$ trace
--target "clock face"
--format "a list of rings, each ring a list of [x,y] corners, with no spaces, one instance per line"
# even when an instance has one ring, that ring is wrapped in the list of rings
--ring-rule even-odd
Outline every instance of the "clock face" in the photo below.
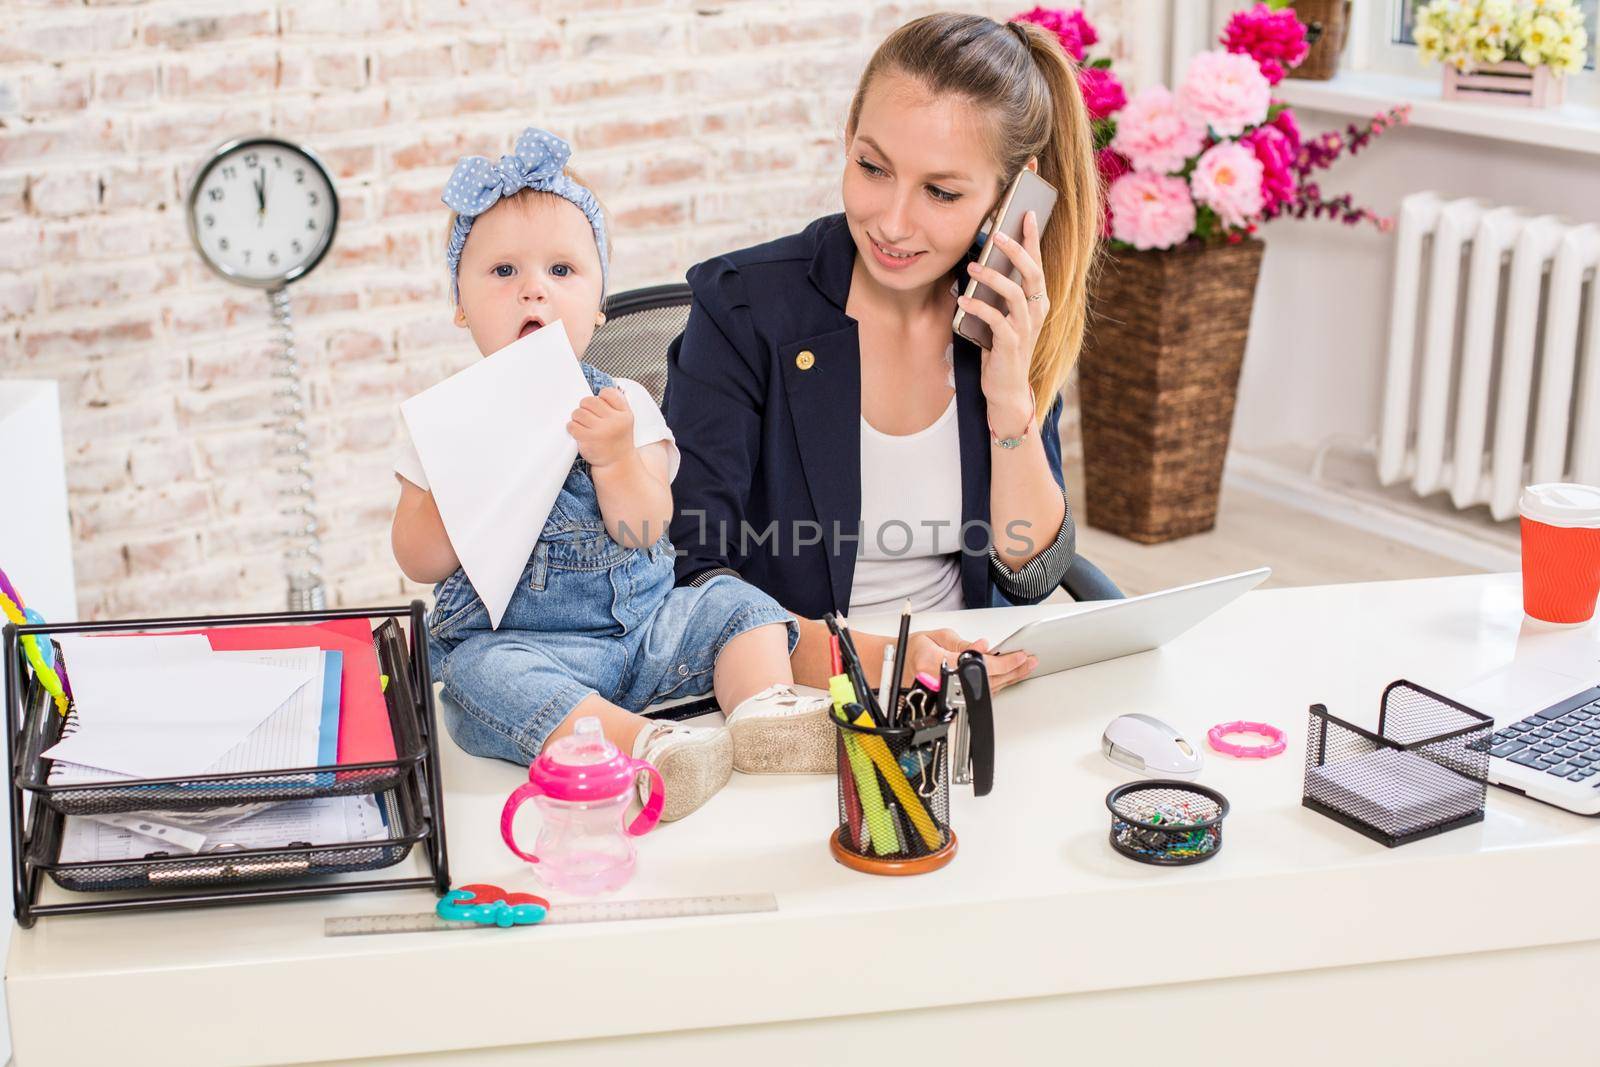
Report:
[[[292,280],[310,270],[328,248],[337,222],[337,199],[325,170],[308,152],[284,141],[255,137],[224,146],[201,171],[190,192],[189,223],[196,244],[209,265],[229,279],[246,284],[269,287]]]

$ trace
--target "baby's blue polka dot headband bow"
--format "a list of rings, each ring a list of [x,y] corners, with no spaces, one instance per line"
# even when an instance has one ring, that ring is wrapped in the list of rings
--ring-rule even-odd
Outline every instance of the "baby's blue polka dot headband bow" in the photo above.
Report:
[[[561,196],[582,211],[592,227],[601,265],[603,289],[608,277],[608,246],[601,209],[593,194],[562,171],[571,155],[571,147],[561,138],[544,130],[530,127],[519,136],[512,154],[502,156],[497,164],[482,156],[464,156],[455,167],[441,197],[444,203],[457,213],[447,248],[447,265],[459,300],[458,272],[462,250],[475,219],[502,199],[526,188]]]

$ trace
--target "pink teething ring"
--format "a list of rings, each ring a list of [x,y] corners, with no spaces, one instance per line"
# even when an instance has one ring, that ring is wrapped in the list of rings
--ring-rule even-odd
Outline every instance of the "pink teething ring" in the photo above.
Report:
[[[1210,747],[1220,753],[1240,758],[1267,758],[1282,753],[1286,747],[1286,739],[1283,730],[1269,724],[1239,720],[1214,726],[1208,732],[1207,737]],[[1241,745],[1222,740],[1227,734],[1257,734],[1268,739],[1265,745]]]

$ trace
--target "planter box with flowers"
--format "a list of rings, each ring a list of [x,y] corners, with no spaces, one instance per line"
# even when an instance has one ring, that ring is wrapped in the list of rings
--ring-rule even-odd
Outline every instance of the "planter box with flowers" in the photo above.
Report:
[[[1080,11],[1035,10],[1019,17],[1055,29],[1066,51],[1081,63],[1079,84],[1095,126],[1095,143],[1107,188],[1104,234],[1109,238],[1090,295],[1090,320],[1078,369],[1086,486],[1084,510],[1089,525],[1152,544],[1212,528],[1264,245],[1255,235],[1260,223],[1284,216],[1337,219],[1351,226],[1368,221],[1387,231],[1391,222],[1353,205],[1349,196],[1324,197],[1313,176],[1346,152],[1355,153],[1408,114],[1400,107],[1345,130],[1303,140],[1291,109],[1271,97],[1271,88],[1306,55],[1305,29],[1283,0],[1235,13],[1221,38],[1224,49],[1195,56],[1177,93],[1155,84],[1129,100],[1104,59],[1085,60],[1085,48],[1098,38]]]
[[[1572,0],[1436,0],[1418,10],[1413,33],[1422,63],[1443,62],[1443,98],[1501,105],[1531,107],[1561,106],[1564,96],[1566,74],[1583,70],[1586,60],[1587,33],[1581,12]]]

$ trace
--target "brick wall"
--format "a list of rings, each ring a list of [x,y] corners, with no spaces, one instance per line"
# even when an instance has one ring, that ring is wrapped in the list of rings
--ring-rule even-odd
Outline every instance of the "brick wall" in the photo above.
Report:
[[[691,262],[790,231],[837,207],[840,129],[856,76],[873,46],[894,26],[936,5],[840,0],[770,3],[603,0],[149,0],[9,0],[0,14],[0,376],[55,378],[61,382],[78,598],[85,618],[281,607],[283,527],[272,472],[272,342],[265,296],[215,278],[190,247],[183,201],[194,170],[218,141],[262,130],[305,142],[329,164],[340,194],[341,225],[328,258],[291,292],[310,396],[310,420],[330,603],[392,602],[419,592],[400,576],[388,549],[399,402],[475,358],[469,339],[449,324],[438,191],[459,154],[501,154],[524,125],[542,124],[574,141],[576,164],[615,214],[615,288],[678,280]],[[1128,0],[1087,4],[1117,56],[1118,16]],[[1002,17],[1027,4],[975,3],[970,8]]]

